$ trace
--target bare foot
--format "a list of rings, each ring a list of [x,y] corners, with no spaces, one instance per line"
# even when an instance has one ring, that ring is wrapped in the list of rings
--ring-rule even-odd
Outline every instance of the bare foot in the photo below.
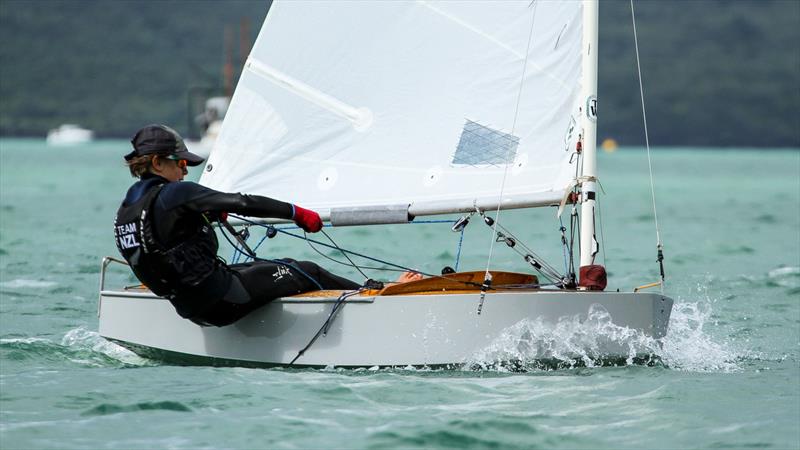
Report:
[[[419,273],[415,272],[408,271],[400,275],[396,282],[399,283],[403,283],[407,282],[420,280],[423,279],[423,275]]]

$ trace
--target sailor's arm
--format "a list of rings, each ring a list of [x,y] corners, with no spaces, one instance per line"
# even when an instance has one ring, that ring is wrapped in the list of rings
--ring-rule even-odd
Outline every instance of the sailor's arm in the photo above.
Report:
[[[291,204],[264,196],[235,193],[224,193],[208,189],[205,195],[191,199],[184,204],[186,208],[195,212],[216,214],[225,212],[254,217],[292,219],[293,209]]]
[[[183,182],[179,189],[183,191],[187,191],[182,206],[194,212],[205,213],[209,212],[215,215],[226,212],[255,217],[288,219],[293,221],[306,231],[317,232],[323,225],[317,213],[289,203],[263,196],[237,193],[224,193],[207,188],[195,183]]]

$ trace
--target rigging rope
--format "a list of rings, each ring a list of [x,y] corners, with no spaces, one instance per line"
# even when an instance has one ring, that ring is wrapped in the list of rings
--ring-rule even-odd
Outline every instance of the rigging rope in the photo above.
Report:
[[[299,350],[298,353],[288,365],[291,366],[308,350],[321,335],[327,335],[330,326],[347,298],[358,294],[364,291],[364,289],[358,289],[358,290],[346,292],[339,296],[332,308],[326,320],[317,332],[303,349]]]
[[[244,253],[255,261],[262,261],[269,262],[287,267],[296,271],[307,278],[321,290],[323,290],[322,285],[313,277],[298,267],[291,263],[285,261],[261,258],[257,256],[253,250],[249,248],[242,238],[235,232],[227,221],[220,220],[220,229],[223,236],[233,248],[237,248],[237,244],[233,242],[227,234],[226,229],[233,234]]]
[[[336,260],[325,255],[314,247],[311,242],[331,248],[335,248],[345,256],[352,266],[368,278],[352,260],[348,255],[348,253],[417,273],[436,278],[450,279],[444,276],[429,274],[363,255],[341,248],[328,234],[321,230],[324,235],[331,241],[330,245],[309,239],[307,235],[299,236],[277,228],[271,225],[259,224],[237,216],[230,215],[251,225],[259,225],[267,228],[265,235],[259,242],[256,248],[267,238],[274,236],[271,230],[306,240],[315,251],[327,258],[343,264],[348,264]],[[264,259],[257,256],[254,249],[251,249],[244,240],[250,235],[242,236],[236,232],[228,222],[220,220],[221,233],[231,246],[238,252],[247,256],[255,261],[267,261],[292,268],[308,278],[322,290],[323,288],[315,279],[294,265],[285,261]],[[350,297],[357,295],[371,288],[368,283],[373,280],[368,280],[365,286],[356,290],[343,292],[334,303],[328,316],[320,328],[305,346],[297,354],[288,365],[292,366],[317,341],[320,336],[326,336],[338,313]],[[508,289],[529,289],[533,287],[543,287],[549,285],[503,285]],[[459,280],[450,280],[469,285],[479,286],[477,283]],[[462,226],[459,244],[459,256],[463,239],[464,229]],[[232,234],[237,243],[232,242],[226,231]],[[430,223],[451,222],[442,220],[443,221],[426,221]],[[374,268],[378,270],[393,270],[382,268]]]
[[[501,205],[506,182],[509,164],[505,166],[498,199],[498,205],[495,214],[495,221],[491,239],[484,280],[481,291],[477,314],[480,315],[483,307],[486,291],[491,285],[491,276],[490,269],[494,245],[496,241],[497,227],[500,217]],[[525,77],[526,74],[530,49],[535,21],[537,2],[532,3],[532,14],[531,23],[525,56],[515,108],[514,116],[512,124],[511,133],[513,135],[518,117]]]
[[[467,286],[482,287],[479,283],[452,278],[444,275],[434,274],[428,273],[365,255],[336,246],[328,244],[308,238],[306,235],[301,236],[273,226],[256,222],[229,213],[229,216],[240,220],[248,224],[267,228],[267,233],[266,237],[272,237],[271,232],[275,233],[280,232],[289,236],[304,240],[311,245],[311,243],[338,250],[345,253],[397,268],[393,269],[382,267],[375,267],[357,266],[363,268],[368,269],[388,271],[408,271],[421,274],[428,277],[442,279],[463,284]],[[505,284],[487,288],[492,289],[501,287],[505,289],[512,289],[516,288],[527,289],[554,286],[559,285],[555,283],[549,284],[535,283],[537,284],[511,285]],[[254,259],[260,261],[267,261],[289,266],[296,269],[295,267],[281,260],[272,260],[255,257]],[[418,223],[454,223],[449,220],[432,220],[430,221],[422,221]],[[344,265],[352,266],[354,263],[349,264],[332,258],[323,254],[326,258]],[[226,240],[233,246],[234,244],[222,228],[222,233]],[[246,248],[247,254],[255,254],[254,250]],[[332,239],[328,235],[328,239]]]
[[[661,283],[661,290],[663,295],[664,289],[664,284],[663,249],[657,212],[654,186],[652,166],[650,146],[643,89],[642,73],[641,68],[637,33],[635,15],[633,0],[630,0],[631,14],[632,18],[638,76],[639,85],[645,135],[651,190],[657,241],[657,261],[660,267]]]
[[[441,275],[424,272],[420,270],[411,268],[342,248],[337,245],[333,245],[311,239],[305,235],[294,234],[280,228],[252,221],[240,216],[229,214],[229,216],[248,224],[264,227],[268,229],[268,234],[270,229],[296,238],[305,240],[309,245],[314,244],[337,250],[341,252],[356,256],[395,268],[396,269],[377,267],[358,266],[353,263],[349,264],[341,261],[338,261],[314,249],[328,259],[348,266],[359,267],[367,269],[389,271],[407,271],[421,274],[428,277],[446,279],[467,285],[474,286],[481,286],[477,283],[468,281],[456,280]],[[434,220],[430,221],[422,221],[418,223],[452,223],[452,221],[446,220]],[[235,247],[235,245],[223,231],[223,235],[230,244]],[[287,265],[279,260],[266,260],[272,262],[278,262],[282,264]],[[256,260],[265,260],[255,257]],[[325,235],[331,240],[330,236]]]
[[[599,227],[600,229],[600,241],[602,260],[602,265],[608,270],[607,262],[605,256],[606,252],[605,251],[605,238],[603,225],[602,214],[602,208],[600,199],[601,197],[600,195],[596,200]]]
[[[481,212],[485,222],[501,228],[503,232],[496,231],[496,241],[505,243],[510,248],[522,257],[526,262],[530,264],[541,274],[554,283],[564,282],[565,277],[558,273],[556,269],[549,264],[509,230],[502,225],[497,223],[488,216]],[[524,251],[517,249],[518,244]]]
[[[566,238],[566,234],[565,234],[567,230],[563,223],[563,220],[560,215],[559,218],[560,225],[559,230],[561,233],[562,248],[564,261],[565,271],[566,276],[569,276],[570,272],[570,269],[568,261],[568,254],[569,250]]]
[[[331,243],[334,247],[342,253],[342,254],[350,263],[364,278],[369,279],[369,278],[352,260],[345,251],[341,249],[331,237],[322,229],[320,231]],[[304,236],[307,241],[307,236],[304,230]]]
[[[455,264],[455,269],[454,267],[455,272],[458,272],[458,268],[459,266],[462,247],[464,236],[465,228],[467,227],[462,227],[460,233],[459,243],[458,243],[456,259]]]

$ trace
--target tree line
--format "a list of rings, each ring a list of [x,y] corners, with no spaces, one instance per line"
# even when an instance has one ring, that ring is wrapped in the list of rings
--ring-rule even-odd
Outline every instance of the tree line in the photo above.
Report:
[[[3,0],[0,4],[0,136],[44,136],[48,130],[62,123],[77,123],[97,131],[100,137],[129,137],[132,131],[149,122],[172,123],[181,132],[190,134],[193,94],[221,93],[227,27],[233,31],[234,65],[240,64],[238,27],[244,17],[251,24],[247,38],[252,42],[266,14],[269,2],[238,0],[220,2],[197,0],[136,2],[88,0]],[[640,0],[634,3],[651,144],[659,145],[800,147],[800,2],[793,0]],[[644,140],[630,5],[629,1],[603,0],[600,4],[599,138],[613,137],[623,145],[641,145]]]

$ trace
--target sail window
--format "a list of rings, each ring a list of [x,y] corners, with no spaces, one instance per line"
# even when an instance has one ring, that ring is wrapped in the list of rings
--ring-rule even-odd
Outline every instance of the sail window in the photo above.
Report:
[[[492,165],[496,166],[513,163],[515,159],[519,141],[519,137],[496,130],[467,119],[465,124],[455,153],[452,160],[452,164],[477,166],[482,165]]]

